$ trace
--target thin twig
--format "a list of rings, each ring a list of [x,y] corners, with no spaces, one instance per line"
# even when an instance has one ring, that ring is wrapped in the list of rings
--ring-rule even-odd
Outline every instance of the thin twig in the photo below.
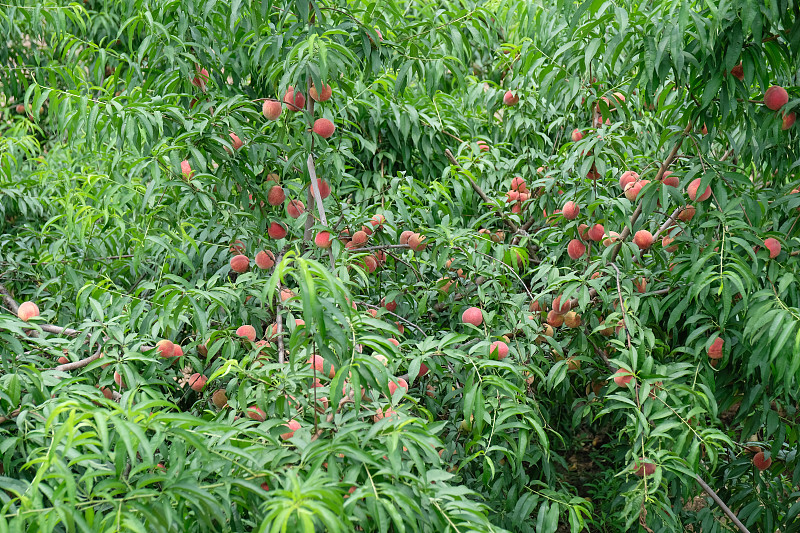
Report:
[[[684,206],[680,206],[674,210],[674,211],[670,216],[661,226],[653,236],[653,240],[656,241],[660,235],[662,233],[670,228],[675,222],[678,216],[685,208]]]
[[[697,474],[694,475],[696,480],[707,494],[721,507],[723,511],[739,529],[743,533],[749,533],[749,531],[739,519],[721,499],[713,489]]]
[[[276,339],[278,354],[277,352],[279,365],[285,362],[285,355],[284,343],[282,333],[283,323],[281,311],[281,306],[278,306],[276,314],[276,324],[277,326],[276,331],[277,339]]]
[[[396,249],[408,249],[411,247],[407,244],[388,244],[384,245],[378,245],[369,247],[357,248],[353,248],[347,251],[354,252],[363,252],[379,250]]]

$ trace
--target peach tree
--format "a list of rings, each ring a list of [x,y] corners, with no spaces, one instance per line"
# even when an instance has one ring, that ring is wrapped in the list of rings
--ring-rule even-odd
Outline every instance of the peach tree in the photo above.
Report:
[[[794,0],[721,4],[669,0],[654,6],[630,2],[350,2],[344,0],[283,2],[12,1],[0,16],[6,47],[0,50],[0,200],[2,233],[0,291],[0,529],[14,531],[328,531],[558,531],[795,530],[800,512],[800,463],[797,459],[800,358],[800,294],[797,287],[800,190],[798,142],[800,19]]]

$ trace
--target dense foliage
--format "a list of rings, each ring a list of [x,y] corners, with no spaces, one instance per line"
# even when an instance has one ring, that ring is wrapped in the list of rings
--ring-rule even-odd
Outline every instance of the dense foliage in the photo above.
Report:
[[[726,508],[753,531],[800,531],[800,288],[800,125],[800,5],[795,0],[619,2],[336,0],[198,2],[8,0],[0,15],[0,210],[0,293],[0,531],[620,531],[737,530]]]

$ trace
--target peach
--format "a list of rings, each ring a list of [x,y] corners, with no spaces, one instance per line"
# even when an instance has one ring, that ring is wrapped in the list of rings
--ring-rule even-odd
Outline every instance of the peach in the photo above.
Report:
[[[249,258],[243,254],[239,254],[230,259],[230,269],[238,273],[242,273],[246,272],[249,268]]]
[[[623,387],[630,383],[634,378],[633,374],[629,371],[620,367],[615,373],[613,379],[616,385],[620,387]]]
[[[501,341],[495,341],[490,344],[489,354],[491,358],[495,358],[495,357],[499,360],[501,360],[508,356],[509,351],[509,347],[505,342]]]
[[[620,176],[619,183],[620,188],[624,190],[628,184],[633,183],[639,180],[639,176],[638,173],[628,170],[630,171],[626,171]]]
[[[298,219],[300,215],[304,213],[305,205],[299,200],[290,200],[286,207],[286,211],[289,216],[294,219]]]
[[[330,186],[326,180],[319,178],[317,178],[317,186],[320,193],[320,196],[323,200],[330,196],[331,190]]]
[[[359,230],[354,233],[351,241],[354,246],[361,246],[365,244],[368,240],[368,236],[366,232],[362,230]]]
[[[633,473],[638,477],[652,476],[655,472],[657,466],[653,463],[645,461],[644,458],[641,458],[635,462],[635,468]]]
[[[275,185],[270,188],[268,193],[267,198],[268,203],[272,206],[277,206],[281,205],[285,201],[286,197],[285,193],[283,189],[280,185]]]
[[[571,310],[572,306],[570,300],[566,299],[563,304],[561,303],[562,295],[559,295],[553,300],[551,309],[556,313],[561,314],[565,314]]]
[[[782,119],[782,125],[781,129],[785,131],[792,127],[796,120],[796,113],[793,111],[784,115]]]
[[[686,205],[683,209],[679,214],[678,219],[683,222],[687,222],[691,221],[694,216],[696,212],[696,208],[690,205]]]
[[[597,242],[602,241],[605,233],[604,225],[598,223],[594,225],[588,230],[587,235],[588,239]]]
[[[199,88],[204,92],[206,91],[206,85],[209,79],[209,74],[207,70],[208,69],[196,67],[196,76],[192,79],[191,84]]]
[[[634,202],[643,187],[643,182],[633,182],[625,186],[624,192],[625,196],[629,201]]]
[[[231,139],[231,143],[234,150],[238,150],[243,146],[243,142],[235,133],[231,132],[229,135]]]
[[[638,280],[634,280],[633,283],[635,288],[638,293],[645,293],[646,291],[647,286],[647,282],[646,278],[639,278]]]
[[[516,96],[513,92],[509,90],[504,95],[503,100],[503,104],[507,106],[513,106],[517,104],[519,100],[519,96]]]
[[[577,128],[573,130],[571,134],[571,138],[573,142],[577,142],[583,139],[583,133]]]
[[[771,110],[776,111],[788,103],[788,94],[786,90],[779,86],[771,86],[766,91],[764,95],[764,104]]]
[[[247,417],[258,422],[263,422],[266,418],[265,412],[256,406],[250,406],[247,411]]]
[[[662,246],[667,252],[672,253],[678,250],[678,244],[671,245],[675,240],[673,237],[665,236],[662,239]]]
[[[483,317],[481,309],[475,307],[471,307],[462,312],[462,322],[466,324],[471,324],[477,327],[481,325],[483,321]]]
[[[190,164],[187,159],[181,162],[181,172],[184,179],[189,180],[193,177],[193,171]]]
[[[305,98],[301,91],[295,91],[294,86],[289,86],[284,96],[283,101],[288,104],[288,110],[295,112],[301,110],[305,105]]]
[[[576,239],[572,239],[569,243],[567,248],[569,257],[574,260],[576,260],[583,256],[586,251],[586,247],[580,240]]]
[[[772,459],[767,457],[763,451],[760,451],[754,456],[752,461],[754,466],[761,471],[768,469],[772,463]]]
[[[633,242],[642,250],[648,250],[652,245],[654,240],[652,235],[649,231],[645,230],[638,230],[634,236]]]
[[[424,250],[427,247],[425,242],[426,237],[417,233],[414,233],[409,237],[408,244],[411,250],[419,252]]]
[[[195,391],[201,391],[205,386],[207,382],[208,378],[200,373],[195,373],[190,376],[188,383],[191,388]]]
[[[397,307],[397,302],[395,301],[385,301],[385,298],[381,298],[380,305],[386,309],[391,312],[395,311]]]
[[[58,356],[57,362],[60,364],[66,364],[70,361],[69,360],[68,358],[64,356],[60,356],[59,358]]]
[[[574,220],[579,215],[580,209],[579,205],[572,201],[567,201],[564,205],[562,209],[562,215],[568,220]]]
[[[315,121],[312,130],[315,133],[326,139],[330,138],[333,134],[335,130],[335,126],[333,122],[326,118],[320,118]]]
[[[332,243],[331,234],[327,231],[321,231],[316,235],[315,240],[315,245],[321,248],[327,249],[331,247]]]
[[[335,369],[334,365],[325,362],[325,360],[319,355],[314,354],[308,361],[309,367],[320,373],[325,374],[332,379],[335,375]],[[326,366],[329,366],[327,374],[323,371]]]
[[[490,150],[490,146],[485,142],[480,140],[475,144],[477,144],[481,152],[486,152]]]
[[[126,388],[126,386],[123,380],[121,375],[116,371],[115,371],[113,377],[114,375],[114,380],[117,385],[121,388]]]
[[[317,102],[324,102],[330,99],[332,95],[332,89],[330,85],[324,84],[322,87],[321,91],[318,92],[315,86],[313,84],[309,90],[309,94],[312,99]]]
[[[736,65],[731,69],[730,73],[740,81],[744,81],[744,75],[742,63],[740,63]]]
[[[280,298],[282,302],[284,302],[296,296],[295,295],[295,294],[291,289],[285,288],[280,291]]]
[[[265,100],[262,105],[262,112],[265,118],[269,120],[273,121],[277,120],[280,116],[282,111],[282,106],[280,102],[273,100]]]
[[[256,336],[256,332],[254,327],[250,325],[241,325],[235,332],[237,336],[245,338],[252,342],[255,342]]]
[[[547,324],[555,328],[560,327],[564,322],[564,315],[560,314],[553,310],[550,310],[547,315]]]
[[[268,235],[273,239],[279,240],[285,238],[287,234],[286,228],[279,222],[273,221],[270,226],[268,230]]]
[[[573,357],[569,357],[566,361],[567,366],[568,370],[577,370],[581,368],[581,361]]]
[[[580,238],[584,240],[590,240],[588,234],[588,229],[589,229],[588,225],[584,224],[579,224],[578,228],[577,230]]]
[[[271,251],[267,250],[262,250],[256,254],[255,259],[256,266],[263,270],[271,269],[275,263],[275,259],[274,255]]]
[[[773,259],[777,257],[781,252],[781,245],[779,241],[774,238],[770,237],[764,240],[764,246],[768,249],[770,258]]]
[[[518,192],[522,193],[526,192],[527,188],[526,181],[521,177],[517,176],[512,179],[511,185],[511,189]]]
[[[388,338],[387,341],[392,344],[396,347],[398,347],[400,346],[400,342],[397,340],[393,338]]]
[[[363,258],[363,264],[367,271],[370,273],[374,273],[378,266],[377,261],[373,255],[369,255]]]
[[[231,253],[238,254],[244,254],[246,248],[245,247],[241,240],[236,240],[230,245],[229,249]]]
[[[396,382],[392,381],[389,381],[388,386],[389,391],[390,395],[394,395],[395,391],[399,388],[403,388],[406,394],[409,388],[408,384],[404,378],[398,378]]]
[[[570,311],[564,315],[564,324],[569,328],[575,328],[580,327],[582,321],[580,315],[573,311]]]
[[[224,389],[217,389],[212,395],[212,402],[217,408],[221,409],[226,405],[228,400]]]
[[[386,217],[382,214],[379,213],[372,216],[369,222],[377,230],[381,229],[383,225],[386,221]]]
[[[708,349],[708,357],[711,359],[719,359],[723,357],[723,353],[722,353],[724,342],[723,338],[717,337]]]
[[[175,345],[171,340],[164,339],[157,342],[155,346],[160,356],[170,358],[175,356]]]
[[[661,182],[666,186],[678,187],[680,183],[679,177],[675,175],[670,171],[665,171],[661,178]]]
[[[700,186],[701,178],[697,178],[690,183],[687,188],[687,193],[689,197],[692,201],[703,201],[708,199],[711,195],[711,190],[708,186],[703,193],[698,196],[698,189]]]
[[[609,231],[605,236],[604,234],[603,242],[603,246],[607,247],[618,241],[620,237],[619,233],[613,231]]]
[[[38,307],[35,303],[30,301],[26,301],[21,304],[18,309],[17,314],[18,318],[23,321],[28,322],[32,318],[39,316],[40,312]]]

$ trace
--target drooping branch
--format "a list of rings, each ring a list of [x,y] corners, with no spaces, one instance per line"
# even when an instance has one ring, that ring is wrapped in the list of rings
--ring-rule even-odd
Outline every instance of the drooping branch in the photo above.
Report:
[[[15,300],[7,289],[4,285],[0,284],[0,294],[2,294],[3,300],[8,307],[12,313],[16,315],[18,313],[19,305]]]
[[[749,531],[739,519],[721,499],[718,495],[699,475],[695,474],[695,478],[696,480],[707,494],[717,503],[723,511],[742,533],[750,533]]]
[[[81,368],[86,366],[92,362],[100,358],[103,354],[101,345],[94,354],[78,361],[62,364],[55,367],[54,370],[59,371],[65,372]]]

